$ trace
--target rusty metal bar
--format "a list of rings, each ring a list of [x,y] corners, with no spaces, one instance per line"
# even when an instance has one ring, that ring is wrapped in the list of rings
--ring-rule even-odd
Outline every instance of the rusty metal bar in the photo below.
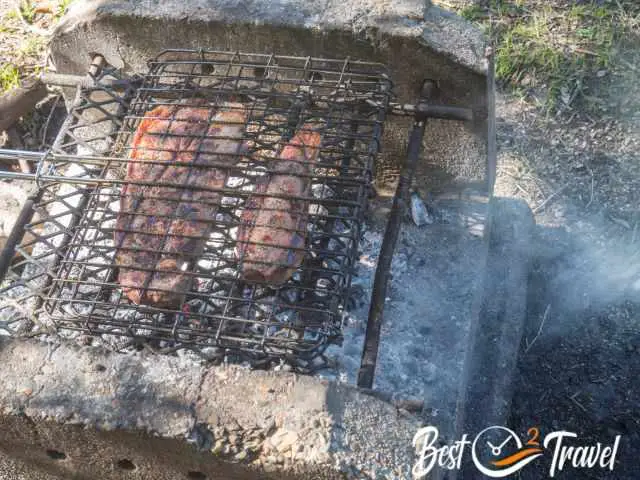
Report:
[[[36,203],[39,202],[42,195],[42,190],[40,190],[34,195],[29,197],[23,206],[15,223],[4,247],[0,252],[0,279],[4,278],[10,266],[15,253],[16,248],[23,239],[25,232],[25,225],[30,222],[33,215],[33,208]]]
[[[474,119],[474,114],[473,110],[469,108],[438,105],[431,105],[425,102],[421,102],[417,104],[390,104],[390,109],[389,113],[396,115],[413,116],[417,118],[431,118],[462,121],[470,121]]]
[[[389,278],[391,264],[404,213],[407,207],[407,194],[419,156],[426,123],[424,119],[415,120],[410,137],[408,149],[407,163],[400,177],[380,252],[375,276],[368,321],[365,337],[365,341],[357,383],[359,387],[372,389],[377,358],[386,294]]]
[[[409,192],[416,167],[419,158],[426,125],[426,118],[430,116],[427,108],[423,108],[435,89],[435,82],[426,79],[422,88],[420,100],[415,110],[415,119],[409,140],[406,164],[402,170],[393,200],[393,204],[383,240],[376,269],[364,345],[357,382],[359,388],[372,389],[377,359],[386,295],[390,274],[391,264],[402,222],[409,203]],[[452,107],[439,107],[431,112],[436,114],[451,110]]]

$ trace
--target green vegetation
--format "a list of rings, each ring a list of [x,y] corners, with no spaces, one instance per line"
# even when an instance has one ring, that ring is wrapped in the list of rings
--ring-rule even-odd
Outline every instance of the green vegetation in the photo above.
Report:
[[[19,85],[20,75],[18,69],[14,65],[6,64],[1,66],[0,67],[0,91],[5,91],[10,89]]]
[[[19,53],[24,56],[35,57],[39,56],[45,47],[47,42],[45,38],[40,36],[31,36],[26,38],[25,38],[20,47]]]
[[[56,18],[58,19],[62,17],[66,12],[70,5],[74,0],[60,0],[56,14]]]
[[[506,0],[492,0],[481,4],[475,3],[460,9],[458,13],[467,19],[478,24],[490,34],[495,47],[495,67],[498,81],[523,97],[536,101],[548,112],[553,112],[578,102],[583,102],[583,106],[589,109],[589,89],[606,75],[619,56],[627,56],[640,46],[640,0],[585,0],[581,2],[565,0],[542,1]]]
[[[21,2],[20,7],[20,11],[24,19],[30,24],[34,21],[36,13],[36,7],[34,3],[29,1]]]

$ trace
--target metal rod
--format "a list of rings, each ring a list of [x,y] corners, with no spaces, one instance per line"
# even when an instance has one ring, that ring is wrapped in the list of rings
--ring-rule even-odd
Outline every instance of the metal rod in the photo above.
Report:
[[[424,119],[416,119],[409,139],[407,162],[401,174],[395,194],[389,219],[383,240],[376,270],[364,346],[358,378],[358,386],[364,388],[372,388],[378,352],[378,348],[383,318],[384,306],[390,273],[390,268],[402,221],[407,208],[408,191],[413,177],[419,156],[426,123]]]
[[[415,105],[413,104],[390,104],[389,109],[389,113],[396,115],[413,116],[417,118],[432,118],[463,121],[470,121],[474,119],[474,114],[473,110],[469,108],[440,105],[431,105],[427,103],[421,102]]]
[[[4,278],[11,265],[12,260],[15,254],[16,247],[22,240],[24,236],[26,224],[31,221],[34,211],[33,207],[41,198],[43,190],[39,190],[35,195],[29,197],[23,206],[4,247],[0,252],[0,279]]]
[[[471,108],[437,105],[430,105],[425,103],[411,104],[390,103],[388,107],[388,113],[401,116],[416,116],[424,118],[432,118],[463,121],[470,121],[474,119],[474,112]],[[136,79],[114,79],[104,78],[98,82],[89,76],[68,74],[48,73],[42,73],[39,78],[45,84],[66,87],[73,87],[80,86],[86,88],[94,88],[98,85],[116,90],[127,89]],[[181,93],[180,89],[169,90],[164,88],[152,89],[147,89],[159,98],[179,98]],[[213,96],[224,93],[224,90],[208,87],[200,87],[196,90],[200,96],[205,95],[207,91]],[[327,101],[329,96],[318,96],[315,101]],[[246,89],[246,94],[251,93],[252,89]],[[361,97],[361,101],[368,100]],[[247,76],[247,80],[252,78]]]

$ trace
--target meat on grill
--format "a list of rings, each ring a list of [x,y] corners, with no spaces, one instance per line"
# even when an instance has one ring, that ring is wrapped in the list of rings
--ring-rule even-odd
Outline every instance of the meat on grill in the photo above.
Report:
[[[159,106],[148,112],[139,124],[133,140],[125,182],[149,182],[149,185],[125,183],[120,199],[120,209],[115,227],[116,263],[119,267],[118,280],[126,296],[134,303],[168,307],[179,305],[191,288],[192,276],[188,274],[189,267],[203,250],[211,224],[214,220],[221,193],[205,189],[219,189],[225,185],[225,172],[214,164],[233,165],[239,160],[247,114],[244,106],[236,103],[224,103],[211,117],[211,109],[200,105],[193,106],[177,105]],[[173,162],[182,162],[183,166],[169,165]]]
[[[255,192],[262,195],[253,195],[248,199],[243,212],[239,229],[237,255],[241,263],[241,274],[246,281],[257,282],[267,282],[276,285],[286,282],[300,265],[304,257],[305,235],[308,203],[296,197],[307,197],[310,192],[310,175],[319,152],[321,137],[319,133],[311,130],[315,125],[307,123],[282,150],[272,167],[273,172],[267,180],[258,185]]]

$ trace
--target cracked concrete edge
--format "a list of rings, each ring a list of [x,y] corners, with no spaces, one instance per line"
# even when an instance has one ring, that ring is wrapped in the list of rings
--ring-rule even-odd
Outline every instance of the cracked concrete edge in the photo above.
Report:
[[[56,29],[52,42],[53,58],[82,53],[84,57],[99,50],[111,64],[119,68],[131,67],[139,72],[141,62],[138,53],[145,48],[144,43],[153,44],[152,35],[146,32],[141,20],[182,24],[183,35],[170,36],[170,43],[163,47],[198,48],[204,46],[210,48],[260,52],[275,51],[280,54],[302,54],[318,56],[327,41],[322,39],[323,35],[337,32],[347,35],[346,43],[353,44],[346,50],[362,49],[365,44],[379,56],[385,57],[386,46],[391,39],[412,40],[418,48],[427,48],[476,73],[487,75],[488,64],[485,55],[487,40],[481,31],[460,17],[422,0],[402,0],[394,2],[385,2],[378,0],[359,0],[352,2],[329,0],[315,2],[293,1],[262,2],[257,0],[195,0],[191,2],[168,0],[160,3],[142,0],[126,2],[115,0],[95,0],[74,3]],[[195,25],[206,25],[211,30],[207,38],[190,35]],[[106,25],[111,38],[108,43],[99,43],[104,35],[96,35],[95,25]],[[135,21],[140,28],[131,36],[127,30],[120,30],[118,24]],[[246,39],[236,39],[237,32],[245,30],[249,32]],[[335,56],[345,56],[344,49],[336,48]],[[310,45],[306,53],[300,50],[300,45]],[[69,52],[69,47],[80,48],[80,52]],[[144,59],[154,57],[158,51],[149,53]],[[282,31],[294,32],[289,39]]]
[[[292,478],[312,472],[324,472],[318,478],[329,478],[338,473],[353,478],[408,478],[413,459],[412,438],[420,425],[414,417],[400,412],[393,406],[347,385],[341,385],[291,373],[267,371],[253,371],[235,366],[206,367],[187,355],[172,357],[143,354],[132,356],[116,354],[93,348],[66,344],[57,345],[14,339],[1,339],[0,344],[0,359],[3,381],[0,385],[0,415],[5,423],[11,418],[25,418],[38,427],[52,422],[65,428],[76,427],[106,434],[128,431],[195,445],[200,451],[213,452],[216,459],[250,466],[264,472],[291,472]],[[74,445],[76,451],[84,445]]]
[[[489,206],[489,217],[486,230],[487,266],[480,281],[480,293],[476,302],[477,315],[470,336],[472,342],[466,354],[464,373],[462,377],[453,439],[457,440],[465,434],[474,436],[489,426],[506,426],[513,394],[513,384],[526,316],[528,280],[531,264],[531,244],[535,222],[534,216],[526,202],[519,199],[499,197],[492,197]],[[466,458],[460,471],[449,472],[448,480],[465,479],[477,474],[475,466]]]

